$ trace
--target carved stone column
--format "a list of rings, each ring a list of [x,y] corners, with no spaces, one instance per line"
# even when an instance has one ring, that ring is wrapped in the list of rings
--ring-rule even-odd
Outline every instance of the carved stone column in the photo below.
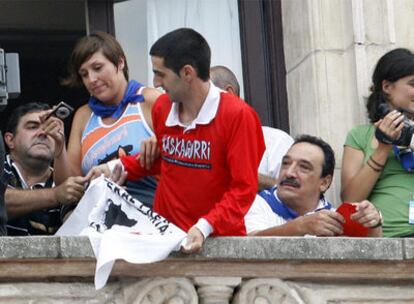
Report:
[[[233,295],[234,288],[241,283],[241,277],[195,277],[194,280],[194,285],[198,286],[197,290],[200,300],[200,304],[228,304]]]
[[[190,280],[183,278],[155,278],[153,279],[144,279],[136,283],[129,283],[132,281],[124,281],[124,293],[125,303],[138,304],[198,304],[198,296],[193,284]]]
[[[254,304],[304,304],[304,302],[295,290],[282,281],[278,279],[254,279],[247,281],[243,282],[240,289],[236,295],[233,304],[243,304],[247,303]]]

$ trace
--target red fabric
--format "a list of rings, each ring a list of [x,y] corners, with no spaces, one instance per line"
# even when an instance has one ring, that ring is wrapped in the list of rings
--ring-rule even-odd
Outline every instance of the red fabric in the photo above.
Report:
[[[161,158],[157,159],[154,163],[150,170],[145,170],[147,169],[142,168],[137,157],[138,157],[140,153],[139,153],[135,155],[124,156],[120,158],[121,161],[125,169],[128,173],[127,179],[130,180],[136,180],[141,178],[145,176],[156,176],[160,174],[161,162]]]
[[[160,96],[153,108],[153,123],[155,132],[161,152],[161,161],[149,171],[142,169],[135,157],[124,157],[120,159],[128,172],[128,179],[136,179],[145,175],[161,173],[160,179],[157,189],[154,204],[154,210],[181,228],[186,231],[197,222],[200,217],[205,218],[213,227],[213,235],[241,236],[246,234],[244,223],[244,217],[253,202],[258,186],[258,175],[257,171],[265,146],[260,121],[254,110],[243,101],[234,96],[227,93],[221,93],[221,98],[216,117],[207,125],[199,125],[195,128],[184,133],[184,128],[178,126],[167,127],[165,123],[172,104],[167,95]]]
[[[345,222],[343,226],[343,234],[341,234],[345,236],[356,237],[367,237],[369,232],[369,228],[366,227],[359,223],[359,222],[351,220],[350,216],[354,213],[356,212],[356,206],[350,203],[346,202],[343,202],[335,211],[339,213],[344,217],[345,221]]]

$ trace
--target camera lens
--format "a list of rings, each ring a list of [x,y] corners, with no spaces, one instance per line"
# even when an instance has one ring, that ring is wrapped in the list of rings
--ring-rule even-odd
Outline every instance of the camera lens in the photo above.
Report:
[[[66,107],[63,107],[59,108],[56,112],[56,116],[61,119],[63,120],[64,119],[69,116],[70,112],[69,109],[65,108]]]

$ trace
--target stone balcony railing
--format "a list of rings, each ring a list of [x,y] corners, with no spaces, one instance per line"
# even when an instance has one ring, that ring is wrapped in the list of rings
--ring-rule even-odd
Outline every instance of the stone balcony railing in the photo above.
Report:
[[[115,265],[108,283],[102,290],[96,291],[93,284],[95,261],[89,240],[83,237],[45,237],[15,238],[5,237],[0,239],[0,303],[163,303],[168,304],[201,303],[253,303],[257,304],[272,303],[394,303],[414,303],[414,239],[369,239],[335,238],[211,238],[207,240],[202,253],[193,255],[173,254],[167,259],[159,263],[137,265],[119,261]]]

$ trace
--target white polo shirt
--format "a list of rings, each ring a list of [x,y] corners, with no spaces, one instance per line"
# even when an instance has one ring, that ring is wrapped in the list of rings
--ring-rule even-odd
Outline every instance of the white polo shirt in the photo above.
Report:
[[[253,203],[249,210],[245,216],[245,220],[246,232],[249,233],[256,231],[260,231],[265,230],[269,228],[282,225],[288,222],[287,220],[275,213],[269,205],[264,198],[257,194]],[[329,203],[323,197],[319,202],[316,208],[312,211],[307,213],[308,214],[312,213],[319,209],[326,207]],[[276,188],[273,194],[277,197],[277,192]],[[330,208],[329,210],[334,210],[334,208]]]

